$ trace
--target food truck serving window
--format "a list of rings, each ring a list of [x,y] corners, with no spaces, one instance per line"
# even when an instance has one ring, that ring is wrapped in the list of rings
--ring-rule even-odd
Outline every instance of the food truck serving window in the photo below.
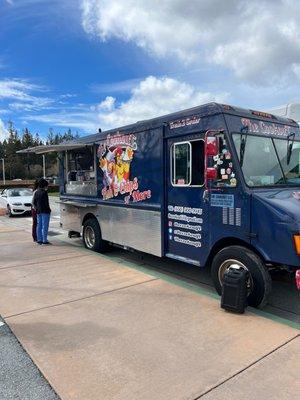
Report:
[[[173,144],[171,151],[171,156],[172,172],[171,181],[173,186],[202,186],[204,182],[204,140],[194,140],[187,142],[182,142]]]
[[[94,147],[89,146],[85,148],[68,151],[66,154],[66,193],[73,194],[91,196],[96,196],[97,192],[96,186],[95,167],[95,154]]]

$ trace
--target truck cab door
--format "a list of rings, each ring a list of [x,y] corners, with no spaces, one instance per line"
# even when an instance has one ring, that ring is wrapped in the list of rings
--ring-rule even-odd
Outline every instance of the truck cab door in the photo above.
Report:
[[[214,170],[216,178],[211,181],[207,181],[207,192],[205,197],[208,205],[208,209],[210,225],[209,232],[209,245],[211,249],[217,242],[225,239],[232,238],[241,240],[250,243],[250,196],[245,190],[241,182],[238,167],[238,160],[234,159],[229,141],[225,138],[224,133],[219,132],[216,136],[218,143],[218,153],[212,157],[207,157],[207,170]]]
[[[167,153],[166,178],[166,206],[164,235],[165,239],[165,256],[176,259],[196,265],[202,265],[207,249],[204,245],[207,241],[208,237],[207,233],[208,219],[207,206],[204,202],[203,198],[204,184],[204,132],[187,136],[172,138],[168,139],[166,149]]]

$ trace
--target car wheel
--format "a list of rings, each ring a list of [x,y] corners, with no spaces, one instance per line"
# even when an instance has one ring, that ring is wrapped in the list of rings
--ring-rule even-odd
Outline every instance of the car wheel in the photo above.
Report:
[[[10,219],[12,216],[13,216],[11,208],[8,204],[7,207],[7,214]]]
[[[211,274],[214,285],[218,293],[221,295],[222,291],[222,283],[225,272],[229,268],[233,266],[245,269],[249,272],[249,278],[247,284],[248,297],[247,298],[248,305],[259,308],[264,307],[267,303],[269,295],[272,289],[272,281],[269,273],[260,257],[249,249],[241,246],[230,246],[219,251],[214,258],[211,267]]]
[[[93,251],[102,253],[106,251],[107,243],[102,238],[100,227],[97,220],[93,218],[86,220],[83,226],[83,241],[86,248]]]

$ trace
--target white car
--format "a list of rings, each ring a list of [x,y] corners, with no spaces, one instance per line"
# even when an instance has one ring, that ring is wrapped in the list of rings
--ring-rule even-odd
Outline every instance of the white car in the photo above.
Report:
[[[9,189],[5,189],[1,192],[0,197],[0,208],[7,208],[7,213],[9,217],[16,215],[21,215],[27,213],[31,213],[31,205],[33,194],[33,190],[28,188],[13,188]]]

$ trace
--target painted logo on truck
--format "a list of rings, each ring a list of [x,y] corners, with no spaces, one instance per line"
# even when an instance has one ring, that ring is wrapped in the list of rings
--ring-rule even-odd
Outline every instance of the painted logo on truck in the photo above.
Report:
[[[120,195],[124,195],[124,199],[125,203],[143,201],[151,198],[151,190],[139,191],[139,182],[137,177],[131,177],[131,165],[134,160],[134,155],[138,148],[136,135],[130,134],[117,134],[116,136],[108,135],[105,143],[100,144],[98,148],[99,166],[103,173],[103,185],[102,194],[103,200],[111,199]]]
[[[253,120],[246,118],[241,118],[241,121],[243,128],[247,128],[248,132],[256,134],[255,133],[259,134],[260,133],[262,134],[275,136],[284,137],[288,136],[291,132],[291,127],[287,125],[281,125],[273,123],[269,123],[264,121],[259,121]]]

